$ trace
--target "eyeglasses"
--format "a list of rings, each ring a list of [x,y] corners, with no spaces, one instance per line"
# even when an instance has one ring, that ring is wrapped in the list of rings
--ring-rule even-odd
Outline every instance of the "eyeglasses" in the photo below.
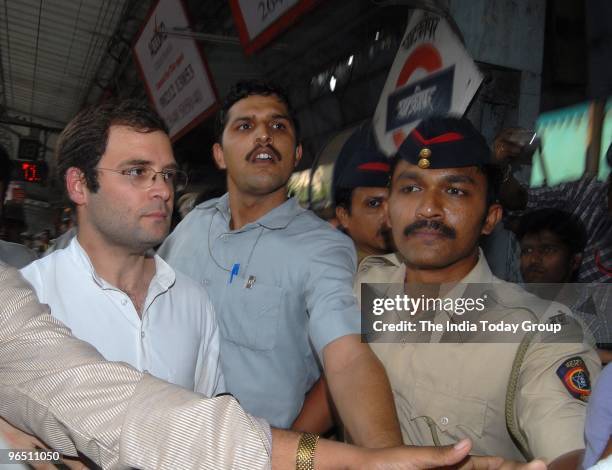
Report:
[[[139,189],[145,190],[152,187],[158,174],[162,177],[163,181],[171,187],[175,191],[183,190],[186,186],[188,181],[188,175],[184,172],[180,170],[172,168],[159,171],[155,171],[151,166],[138,166],[122,170],[96,167],[96,170],[110,171],[128,177],[132,185]]]

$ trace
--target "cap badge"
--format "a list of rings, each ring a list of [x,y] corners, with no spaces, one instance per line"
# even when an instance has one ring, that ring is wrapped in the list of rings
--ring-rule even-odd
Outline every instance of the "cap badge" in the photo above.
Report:
[[[429,158],[430,159],[432,153],[430,149],[428,148],[422,148],[419,153],[418,167],[422,169],[426,169],[430,167],[431,162],[430,164]]]

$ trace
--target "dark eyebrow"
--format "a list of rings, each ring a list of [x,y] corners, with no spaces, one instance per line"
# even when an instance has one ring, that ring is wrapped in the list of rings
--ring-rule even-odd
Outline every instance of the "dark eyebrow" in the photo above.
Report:
[[[151,166],[152,168],[152,162],[149,160],[135,158],[121,163],[120,166],[124,167],[127,166]],[[177,169],[178,165],[175,162],[168,165],[164,166],[164,169]]]
[[[239,122],[247,121],[251,121],[256,117],[254,116],[240,116],[230,120],[232,123]],[[290,117],[286,114],[282,114],[278,113],[270,116],[271,119],[275,119],[277,120],[281,119],[284,120],[291,121]]]
[[[463,183],[470,184],[476,186],[477,184],[475,180],[471,177],[467,175],[459,175],[453,174],[455,175],[449,175],[444,178],[444,180],[448,183]]]
[[[143,165],[151,165],[151,161],[149,160],[134,158],[135,159],[128,160],[121,163],[121,166]]]
[[[229,123],[232,124],[239,122],[247,122],[252,120],[252,117],[246,116],[240,116],[230,120]]]

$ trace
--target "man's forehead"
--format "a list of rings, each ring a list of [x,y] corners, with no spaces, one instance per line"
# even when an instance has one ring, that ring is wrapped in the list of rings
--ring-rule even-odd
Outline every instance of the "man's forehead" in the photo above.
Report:
[[[106,151],[102,154],[101,162],[107,160],[112,157],[113,161],[129,162],[143,164],[154,164],[162,162],[162,166],[168,166],[176,164],[171,142],[169,136],[162,130],[148,131],[124,125],[110,125],[109,130],[108,139],[106,145]]]
[[[286,105],[277,95],[272,94],[268,95],[250,95],[239,100],[230,107],[228,111],[229,120],[252,116],[253,115],[266,114],[284,116],[288,116],[288,110]]]
[[[388,195],[388,187],[371,187],[359,186],[358,188],[357,186],[353,192],[353,196],[370,197],[384,197]]]
[[[521,244],[556,244],[565,245],[557,234],[552,231],[548,229],[539,230],[526,233],[521,240]]]
[[[478,180],[479,179],[487,179],[480,168],[476,166],[456,167],[452,168],[426,169],[421,168],[417,165],[415,165],[404,160],[398,162],[393,175],[393,179],[404,178],[435,179],[444,179],[455,176],[463,176]]]

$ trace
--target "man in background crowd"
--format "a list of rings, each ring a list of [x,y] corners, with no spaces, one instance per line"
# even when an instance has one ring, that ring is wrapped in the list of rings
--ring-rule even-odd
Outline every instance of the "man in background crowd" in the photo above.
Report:
[[[557,209],[539,209],[527,213],[520,218],[515,232],[521,248],[520,262],[521,276],[526,283],[565,283],[574,281],[581,263],[584,249],[586,244],[586,233],[580,221],[567,212]]]
[[[357,127],[344,144],[335,163],[332,181],[333,198],[335,207],[335,213],[341,227],[351,238],[355,244],[359,262],[367,256],[374,254],[380,255],[391,252],[389,231],[386,220],[385,207],[388,195],[389,160],[379,149],[369,121]]]

